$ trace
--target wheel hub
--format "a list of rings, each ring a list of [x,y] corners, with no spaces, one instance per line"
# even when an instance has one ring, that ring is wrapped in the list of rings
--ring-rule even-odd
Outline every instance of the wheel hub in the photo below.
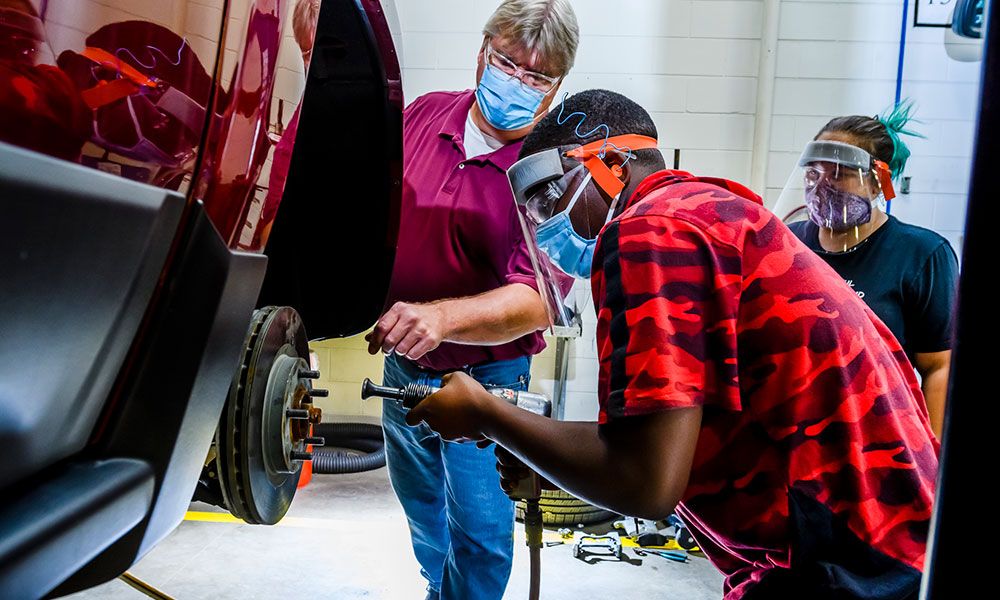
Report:
[[[313,406],[308,379],[301,374],[309,371],[309,364],[302,358],[286,352],[292,350],[287,345],[276,358],[270,373],[265,394],[263,433],[264,462],[269,473],[282,474],[292,474],[299,470],[303,461],[313,458],[306,448],[311,444],[321,444],[318,438],[310,437],[312,425],[320,422],[321,410]]]
[[[266,307],[255,312],[244,346],[243,358],[232,384],[216,436],[216,457],[214,461],[223,500],[230,512],[249,523],[274,525],[286,513],[297,488],[302,462],[313,458],[307,450],[309,445],[322,445],[322,438],[311,437],[312,425],[320,422],[321,410],[312,405],[312,397],[328,395],[326,391],[312,389],[312,380],[319,377],[319,373],[308,368],[308,340],[299,315],[291,307]]]

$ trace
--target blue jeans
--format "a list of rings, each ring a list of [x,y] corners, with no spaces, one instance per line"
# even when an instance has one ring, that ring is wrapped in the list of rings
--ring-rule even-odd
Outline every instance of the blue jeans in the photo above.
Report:
[[[511,570],[513,547],[514,508],[512,501],[500,490],[493,449],[480,449],[473,443],[445,442],[424,423],[411,427],[405,423],[406,408],[395,400],[383,400],[383,422],[387,461],[391,483],[408,519],[414,553],[428,582],[428,592],[439,592],[441,600],[499,600],[503,595]],[[517,389],[527,389],[531,359],[521,358],[468,367],[465,371],[482,384]],[[391,354],[385,360],[384,385],[400,388],[410,382],[439,384],[442,373],[423,371],[407,359]]]

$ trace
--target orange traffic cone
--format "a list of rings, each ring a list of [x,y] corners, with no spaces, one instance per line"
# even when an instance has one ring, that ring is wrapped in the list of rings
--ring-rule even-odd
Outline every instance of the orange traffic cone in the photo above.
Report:
[[[312,478],[313,473],[312,460],[303,461],[299,480],[297,485],[297,489],[301,489],[308,485]],[[307,452],[312,452],[313,446],[309,445],[305,448]]]

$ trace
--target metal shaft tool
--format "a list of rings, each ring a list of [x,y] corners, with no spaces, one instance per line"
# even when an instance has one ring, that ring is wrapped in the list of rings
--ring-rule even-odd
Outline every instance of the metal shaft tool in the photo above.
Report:
[[[367,377],[362,384],[361,398],[380,397],[401,401],[406,408],[412,408],[425,398],[439,391],[439,387],[426,384],[409,383],[405,387],[399,388],[376,385]],[[524,410],[546,417],[551,417],[551,401],[545,396],[541,394],[506,388],[485,388],[490,394]],[[510,497],[527,501],[540,499],[541,493],[540,481],[537,475],[532,472],[532,476],[522,479],[516,488],[509,493]]]
[[[411,383],[401,388],[388,387],[375,384],[367,377],[363,382],[361,394],[362,399],[367,399],[371,397],[380,397],[401,401],[406,408],[413,408],[426,397],[440,391],[439,387],[423,384]],[[551,401],[544,395],[525,391],[515,390],[507,388],[485,388],[489,393],[513,405],[533,413],[547,417],[551,417]]]

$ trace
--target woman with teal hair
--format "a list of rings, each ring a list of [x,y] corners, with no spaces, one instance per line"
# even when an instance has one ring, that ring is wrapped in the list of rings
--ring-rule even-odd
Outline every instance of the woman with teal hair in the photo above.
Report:
[[[804,195],[806,220],[789,224],[795,235],[827,262],[890,329],[921,376],[923,390],[933,431],[941,436],[951,354],[953,321],[959,265],[949,242],[933,231],[902,222],[886,212],[886,204],[894,195],[892,181],[901,174],[911,153],[900,136],[917,134],[907,129],[913,105],[905,101],[880,117],[848,116],[831,119],[808,145],[799,162],[800,172],[785,189],[801,206]]]

